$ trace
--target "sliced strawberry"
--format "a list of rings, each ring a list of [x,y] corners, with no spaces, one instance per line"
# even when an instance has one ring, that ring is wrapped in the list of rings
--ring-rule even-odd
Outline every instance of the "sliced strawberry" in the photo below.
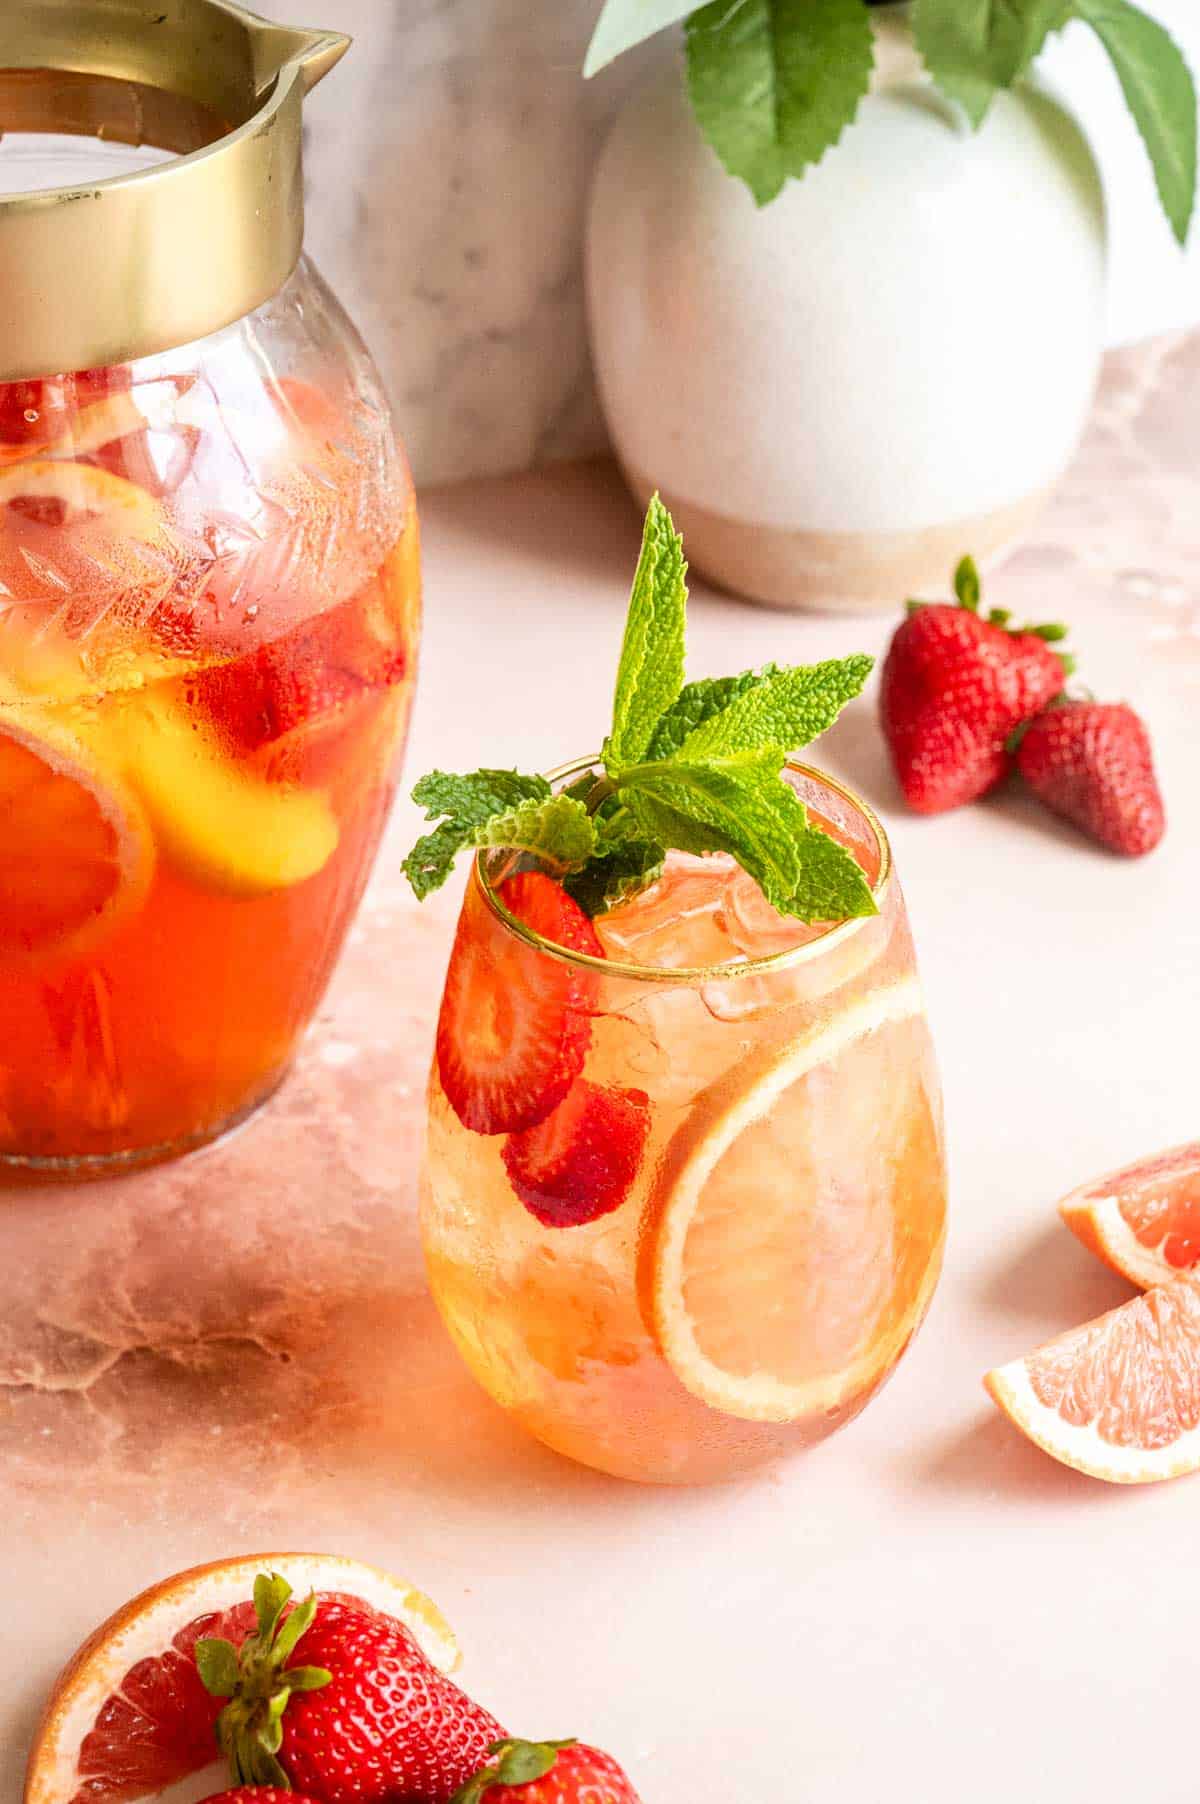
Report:
[[[410,649],[398,636],[395,623],[378,618],[378,611],[357,597],[297,625],[278,638],[234,660],[197,672],[192,690],[197,705],[210,715],[225,739],[239,752],[252,753],[308,721],[360,697],[366,690],[395,684],[405,675]]]
[[[591,1018],[597,1002],[596,976],[525,945],[495,917],[474,881],[465,898],[445,984],[436,1041],[438,1071],[447,1097],[463,1125],[482,1134],[516,1133],[535,1126],[557,1107],[582,1069],[591,1040]],[[506,908],[548,942],[602,958],[605,954],[588,917],[557,883],[543,872],[531,871],[507,879],[496,892]]]
[[[585,1224],[615,1210],[625,1201],[640,1165],[650,1122],[649,1097],[641,1090],[601,1087],[579,1079],[548,1118],[526,1131],[509,1136],[501,1154],[513,1188],[527,1209],[547,1227],[567,1227]]]

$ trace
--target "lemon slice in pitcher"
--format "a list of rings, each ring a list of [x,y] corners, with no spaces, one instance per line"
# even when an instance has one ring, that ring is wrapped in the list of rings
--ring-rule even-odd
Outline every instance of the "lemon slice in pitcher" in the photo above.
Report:
[[[240,768],[224,751],[211,729],[162,696],[123,697],[108,729],[132,784],[143,801],[164,856],[201,885],[234,895],[253,896],[291,887],[321,872],[337,847],[340,829],[328,799],[322,791],[272,783]]]

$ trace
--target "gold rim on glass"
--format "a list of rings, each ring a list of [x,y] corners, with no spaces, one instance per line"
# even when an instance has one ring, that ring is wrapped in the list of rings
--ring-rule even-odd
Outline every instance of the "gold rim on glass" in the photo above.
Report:
[[[878,915],[855,917],[829,926],[822,934],[800,946],[766,956],[699,967],[650,966],[617,961],[563,947],[536,932],[507,909],[496,894],[485,867],[486,851],[477,852],[470,880],[478,884],[488,906],[505,928],[532,948],[569,965],[583,967],[612,978],[679,986],[705,983],[713,979],[736,980],[788,969],[809,962],[840,945],[878,919]],[[787,759],[786,768],[831,790],[854,808],[869,826],[879,852],[879,870],[871,893],[881,909],[892,874],[891,848],[884,829],[875,812],[850,788],[826,772],[793,759]],[[573,761],[548,773],[548,780],[556,789],[560,784],[599,765],[598,756]]]
[[[340,33],[294,29],[264,20],[228,0],[174,0],[152,8],[143,0],[4,0],[0,8],[0,130],[55,131],[150,145],[176,153],[145,169],[61,188],[0,194],[0,382],[123,363],[193,342],[253,312],[284,285],[299,260],[303,238],[302,105],[305,94],[337,63],[351,41]]]

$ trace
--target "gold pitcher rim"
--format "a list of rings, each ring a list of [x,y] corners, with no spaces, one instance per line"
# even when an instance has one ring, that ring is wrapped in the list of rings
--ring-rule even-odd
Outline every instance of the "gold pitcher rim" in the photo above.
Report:
[[[248,315],[283,287],[298,263],[303,247],[302,101],[351,44],[345,33],[279,25],[226,0],[175,0],[157,17],[162,35],[151,33],[144,0],[26,0],[18,15],[0,23],[0,75],[10,79],[43,75],[87,83],[117,111],[137,112],[137,90],[208,121],[214,135],[145,167],[74,183],[0,194],[0,382],[127,362],[194,342]],[[85,133],[90,128],[51,120],[47,128]]]

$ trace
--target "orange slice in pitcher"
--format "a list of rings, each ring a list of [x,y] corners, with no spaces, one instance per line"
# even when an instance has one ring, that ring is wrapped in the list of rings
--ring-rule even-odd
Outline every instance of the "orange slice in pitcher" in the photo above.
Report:
[[[1150,1157],[1081,1186],[1059,1205],[1061,1217],[1086,1247],[1131,1282],[1145,1289],[1160,1284],[1200,1265],[1200,1142],[1191,1142]]]
[[[1182,1475],[1200,1468],[1200,1282],[1179,1277],[1046,1344],[1034,1352],[986,1375],[985,1385],[994,1402],[1027,1437],[1061,1463],[1108,1482],[1147,1483]]]
[[[799,1040],[766,1049],[705,1092],[669,1145],[644,1224],[639,1277],[643,1309],[669,1364],[687,1389],[717,1410],[740,1418],[788,1423],[852,1408],[886,1377],[920,1323],[937,1278],[944,1228],[944,1198],[939,1119],[919,986],[912,977],[865,998]]]
[[[49,723],[4,716],[0,726],[0,963],[62,959],[80,954],[133,909],[143,896],[154,865],[153,841],[143,809],[125,783],[100,769],[83,743]]]
[[[137,485],[106,470],[90,465],[46,458],[26,459],[0,471],[0,507],[14,507],[35,517],[47,517],[51,524],[71,526],[88,519],[105,519],[117,532],[151,540],[162,525],[162,512],[153,498]]]
[[[196,1671],[193,1649],[197,1638],[216,1635],[241,1642],[254,1625],[253,1588],[258,1573],[281,1573],[298,1599],[312,1592],[350,1598],[403,1624],[438,1670],[449,1673],[459,1665],[459,1649],[449,1626],[429,1598],[388,1573],[347,1558],[320,1554],[275,1553],[219,1561],[174,1575],[143,1592],[102,1624],[69,1662],[50,1695],[29,1756],[24,1804],[113,1804],[157,1797],[170,1788],[173,1799],[200,1798],[226,1789],[228,1768],[215,1743],[214,1724],[219,1704],[206,1693]]]

